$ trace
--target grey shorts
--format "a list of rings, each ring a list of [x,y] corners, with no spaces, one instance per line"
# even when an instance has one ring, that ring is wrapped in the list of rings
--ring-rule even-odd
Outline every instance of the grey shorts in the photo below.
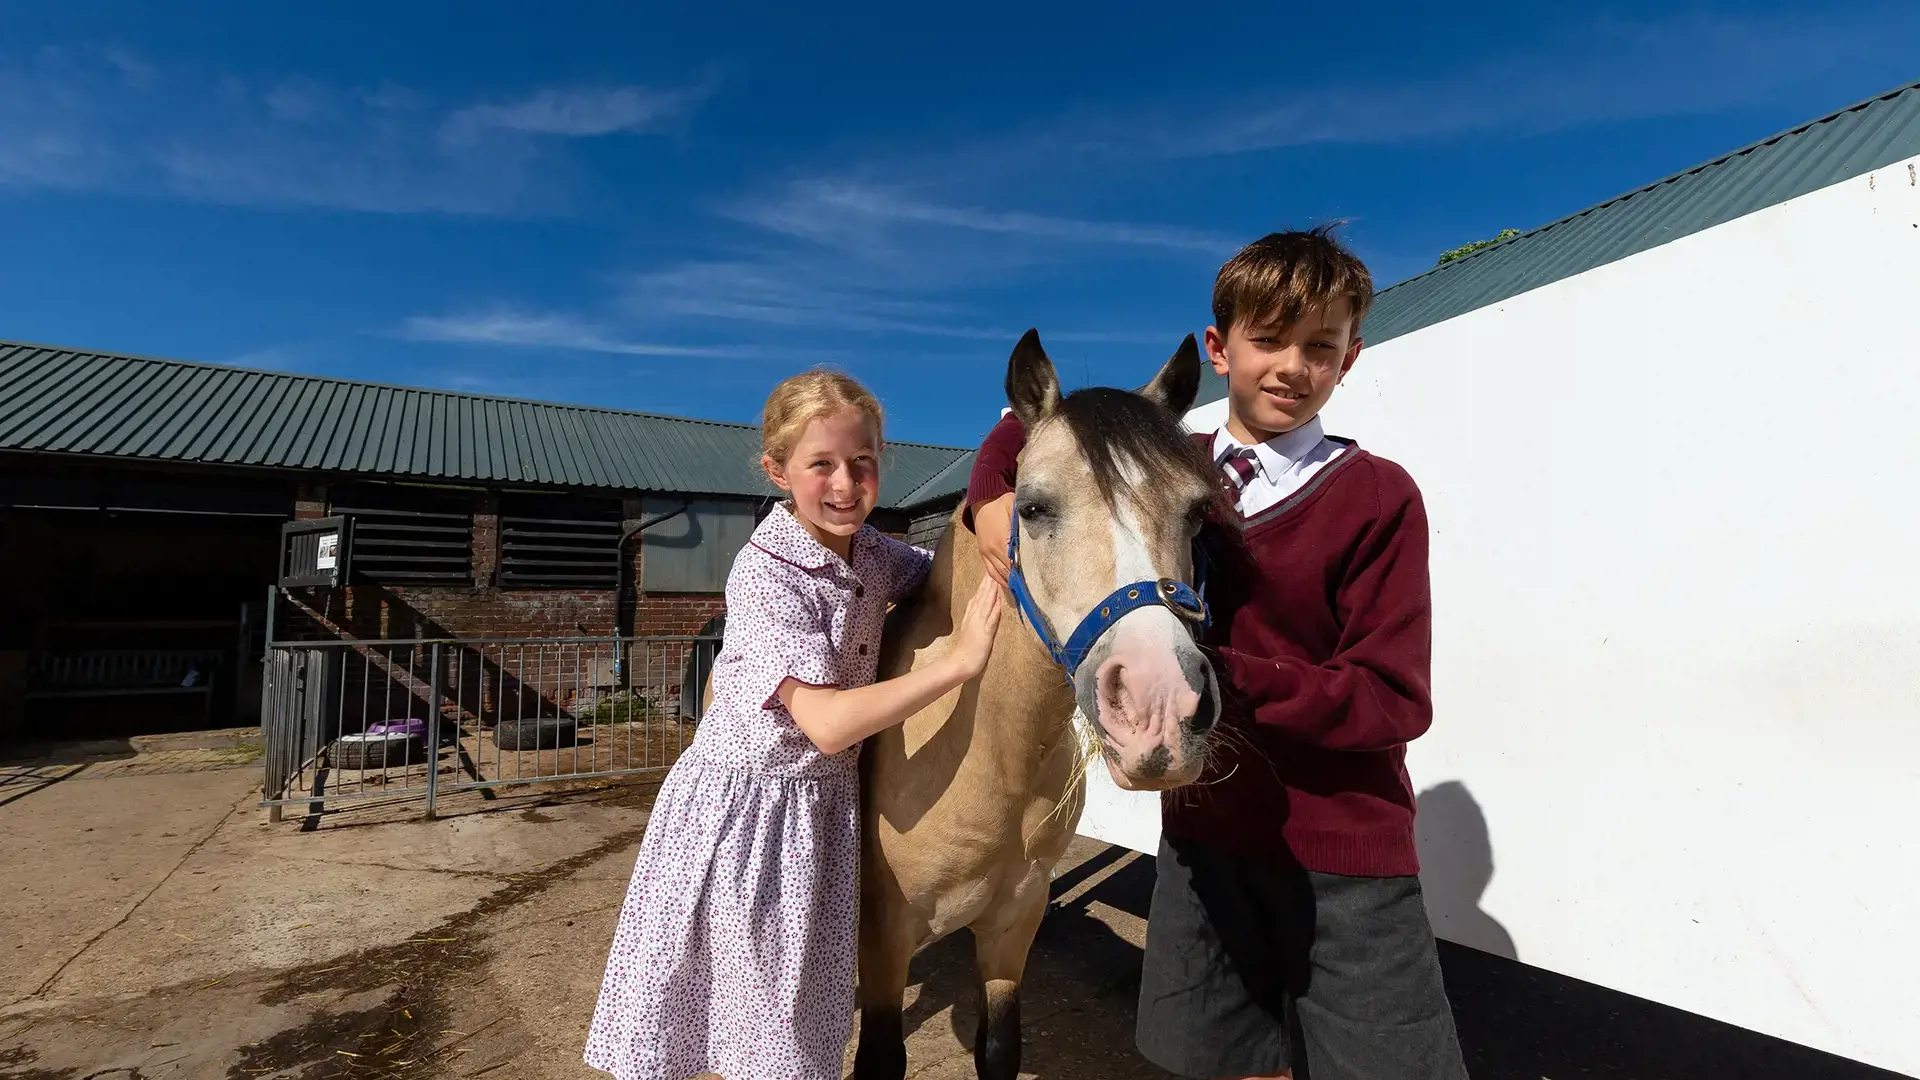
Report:
[[[1135,1038],[1142,1053],[1163,1070],[1197,1079],[1274,1075],[1292,1067],[1296,1080],[1466,1080],[1465,1069],[1418,879],[1345,877],[1231,856],[1191,841],[1162,836],[1148,924]]]

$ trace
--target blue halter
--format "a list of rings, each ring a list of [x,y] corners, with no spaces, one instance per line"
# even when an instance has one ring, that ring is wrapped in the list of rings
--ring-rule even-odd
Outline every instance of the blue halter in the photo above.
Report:
[[[1161,604],[1183,619],[1204,629],[1210,626],[1210,612],[1204,598],[1207,578],[1206,546],[1197,537],[1193,544],[1194,573],[1198,588],[1170,578],[1137,582],[1117,588],[1083,618],[1063,645],[1050,633],[1026,584],[1018,558],[1019,521],[1016,516],[1009,533],[1008,552],[1010,566],[1008,585],[1024,618],[1033,629],[1055,662],[1064,668],[1069,685],[1081,662],[1099,639],[1123,616],[1142,607]]]

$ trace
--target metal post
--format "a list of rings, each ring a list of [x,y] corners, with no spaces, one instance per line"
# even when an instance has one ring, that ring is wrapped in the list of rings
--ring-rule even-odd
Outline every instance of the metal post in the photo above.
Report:
[[[272,792],[266,791],[266,780],[272,776],[274,754],[288,752],[288,748],[283,745],[286,741],[284,730],[276,733],[274,726],[275,714],[273,708],[274,682],[271,660],[275,629],[275,601],[278,591],[278,585],[268,585],[264,614],[264,638],[262,650],[262,708],[261,715],[263,750],[263,795],[276,799],[285,795],[284,791]],[[274,805],[269,808],[269,823],[281,823],[283,806]]]
[[[442,718],[442,644],[435,641],[431,647],[431,667],[427,722],[427,740],[426,819],[433,820],[437,813],[438,764],[441,746],[440,734]]]
[[[264,617],[264,628],[263,657],[265,653],[265,648],[273,643],[276,630],[276,601],[279,591],[279,586],[269,585],[267,589],[267,596]]]

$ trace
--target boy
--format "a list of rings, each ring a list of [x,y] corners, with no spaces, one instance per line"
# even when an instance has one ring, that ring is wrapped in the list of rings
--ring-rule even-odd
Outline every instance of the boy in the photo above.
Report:
[[[1247,246],[1223,266],[1216,279],[1206,349],[1214,370],[1228,379],[1228,419],[1219,431],[1195,436],[1211,449],[1241,524],[1230,558],[1216,558],[1209,590],[1215,616],[1207,645],[1216,653],[1227,700],[1213,758],[1196,784],[1162,795],[1163,826],[1144,957],[1136,1037],[1144,1056],[1172,1073],[1197,1078],[1309,1077],[1313,1080],[1454,1080],[1466,1075],[1417,877],[1413,790],[1404,767],[1405,745],[1430,726],[1428,525],[1420,492],[1405,470],[1347,440],[1324,436],[1318,413],[1357,358],[1373,285],[1364,265],[1321,228],[1269,235]],[[1008,414],[977,453],[966,516],[992,573],[1004,581],[1016,459],[1025,437],[1019,420]]]

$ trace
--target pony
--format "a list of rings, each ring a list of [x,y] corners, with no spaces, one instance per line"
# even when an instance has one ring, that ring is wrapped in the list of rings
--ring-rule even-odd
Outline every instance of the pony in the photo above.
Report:
[[[1097,758],[1123,789],[1170,790],[1193,782],[1201,771],[1220,710],[1219,680],[1197,641],[1207,618],[1198,535],[1222,488],[1218,473],[1180,422],[1199,391],[1201,359],[1190,334],[1150,382],[1137,390],[1090,386],[1065,395],[1036,331],[1030,329],[1012,350],[1004,383],[1009,405],[1027,429],[1014,500],[1008,609],[983,674],[861,746],[862,857],[857,999],[861,1019],[854,1080],[901,1080],[907,1067],[901,1016],[910,959],[921,948],[965,926],[974,936],[980,1005],[973,1056],[981,1080],[1016,1080],[1021,1054],[1019,992],[1028,953],[1049,902],[1052,872],[1076,831],[1084,801],[1084,772]],[[941,657],[986,567],[959,508],[949,517],[923,590],[893,610],[883,635],[878,678],[892,678]]]

